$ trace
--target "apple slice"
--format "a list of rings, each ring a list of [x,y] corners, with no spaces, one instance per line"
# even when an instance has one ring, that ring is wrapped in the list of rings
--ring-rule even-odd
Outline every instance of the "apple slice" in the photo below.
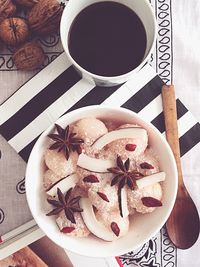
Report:
[[[127,192],[126,188],[122,188],[121,191],[121,202],[120,206],[121,204],[121,209],[122,217],[125,218],[129,215],[128,205],[127,200]]]
[[[148,176],[146,176],[140,179],[136,180],[136,183],[139,189],[140,189],[147,186],[163,181],[164,181],[166,176],[165,172],[159,172]]]
[[[80,167],[90,171],[100,173],[104,173],[108,172],[107,168],[113,168],[111,167],[115,166],[115,162],[111,160],[107,160],[92,158],[87,155],[83,153],[81,155],[80,153],[77,164]]]
[[[82,217],[87,227],[91,233],[100,238],[106,241],[112,241],[117,239],[117,236],[114,235],[112,231],[108,229],[102,224],[97,220],[94,212],[93,207],[89,199],[90,198],[81,198],[79,202],[80,207],[83,209],[83,212],[81,212]]]
[[[46,193],[50,196],[54,197],[57,196],[57,188],[58,188],[64,193],[68,191],[69,189],[74,187],[78,181],[78,176],[76,174],[72,174],[61,180],[57,183],[49,190]]]
[[[146,143],[148,139],[147,132],[146,130],[140,127],[132,127],[130,128],[125,128],[119,129],[109,132],[98,139],[93,143],[92,147],[95,149],[101,149],[106,145],[114,141],[119,139],[130,138],[138,138],[143,139]]]

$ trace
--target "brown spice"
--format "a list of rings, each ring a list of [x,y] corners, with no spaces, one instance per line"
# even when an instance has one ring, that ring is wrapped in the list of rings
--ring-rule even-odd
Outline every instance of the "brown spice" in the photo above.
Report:
[[[35,6],[34,5],[40,1],[41,0],[15,0],[16,3],[25,7],[29,7],[28,8]]]
[[[123,162],[120,156],[118,156],[117,159],[116,164],[117,162],[117,167],[109,168],[108,171],[113,174],[115,175],[111,182],[111,186],[118,184],[118,196],[119,208],[121,217],[123,217],[122,211],[121,198],[121,190],[126,184],[132,191],[136,186],[136,180],[144,176],[139,172],[137,170],[131,171],[129,170],[130,166],[130,162],[129,157],[123,164]]]
[[[38,68],[44,63],[45,57],[43,49],[37,44],[34,42],[28,42],[17,50],[13,56],[13,60],[17,68],[21,70],[34,70]]]
[[[52,145],[51,145],[49,149],[52,150],[56,150],[59,152],[63,151],[65,156],[68,161],[70,154],[71,151],[75,151],[79,154],[82,152],[81,145],[82,144],[84,143],[83,139],[78,138],[76,137],[76,133],[70,132],[69,125],[64,129],[60,126],[57,124],[55,124],[56,130],[57,130],[57,134],[49,134],[48,137],[54,141],[56,142]]]
[[[114,174],[115,174],[115,176],[112,180],[111,182],[111,186],[118,184],[118,187],[121,189],[127,184],[129,188],[133,190],[135,188],[136,184],[136,180],[144,176],[139,172],[136,170],[131,171],[129,170],[130,166],[130,162],[129,157],[123,164],[123,162],[120,156],[118,156],[117,159],[117,167],[109,168],[108,171]]]
[[[31,30],[40,35],[44,35],[47,34],[52,33],[58,30],[63,10],[63,5],[59,4],[60,3],[56,0],[42,0],[35,4],[31,10],[28,16],[28,19]]]
[[[81,212],[84,210],[79,207],[79,201],[81,197],[80,196],[74,197],[72,197],[72,188],[67,191],[65,195],[63,194],[59,188],[57,190],[58,200],[51,199],[47,199],[47,202],[55,207],[52,211],[45,215],[49,216],[56,215],[57,215],[62,211],[64,210],[66,217],[68,220],[75,224],[76,223],[74,215],[75,212]]]
[[[0,25],[0,37],[5,43],[9,45],[16,46],[26,41],[28,37],[29,33],[28,26],[25,20],[24,19],[13,17],[15,18],[8,18],[3,20]]]
[[[16,5],[10,0],[0,0],[0,22],[9,17],[14,15],[16,11]]]

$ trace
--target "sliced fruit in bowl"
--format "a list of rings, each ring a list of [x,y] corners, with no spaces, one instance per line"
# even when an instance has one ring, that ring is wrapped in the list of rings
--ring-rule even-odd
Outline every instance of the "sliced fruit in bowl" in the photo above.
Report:
[[[30,208],[36,221],[49,237],[62,247],[84,255],[103,256],[110,256],[121,254],[138,247],[155,234],[167,219],[174,203],[177,185],[177,179],[174,159],[166,141],[158,131],[150,124],[145,122],[134,113],[124,109],[93,106],[80,109],[67,114],[61,118],[57,122],[44,132],[37,142],[32,152],[28,163],[26,179],[27,183],[27,197]],[[31,180],[33,176],[30,169],[35,170],[33,175],[37,178],[31,189]],[[112,124],[112,130],[106,127]],[[148,219],[148,224],[144,222]]]

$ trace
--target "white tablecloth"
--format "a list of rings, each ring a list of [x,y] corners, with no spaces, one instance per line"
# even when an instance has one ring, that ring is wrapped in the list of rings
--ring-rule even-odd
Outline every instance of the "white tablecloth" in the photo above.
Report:
[[[199,50],[200,44],[200,1],[196,0],[177,0],[172,2],[173,20],[173,29],[174,73],[174,84],[176,85],[177,95],[195,116],[200,122],[200,48]],[[182,164],[184,177],[184,181],[196,204],[199,212],[200,212],[200,166],[199,161],[200,145],[197,145],[190,154],[186,155],[183,159]],[[200,238],[197,243],[190,249],[186,251],[178,250],[178,267],[185,267],[192,266],[196,267],[200,266],[200,260],[199,256],[200,246]]]

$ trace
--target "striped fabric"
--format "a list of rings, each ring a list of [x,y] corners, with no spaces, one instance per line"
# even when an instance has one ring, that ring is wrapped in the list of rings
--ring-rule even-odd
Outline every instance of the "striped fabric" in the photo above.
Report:
[[[37,139],[44,130],[58,119],[62,115],[70,111],[84,106],[98,104],[112,106],[121,106],[136,112],[140,114],[144,120],[151,121],[164,135],[164,121],[162,109],[161,90],[163,82],[148,64],[130,80],[121,86],[109,87],[100,87],[92,85],[80,78],[68,61],[63,52],[58,58],[21,87],[8,99],[0,106],[0,133],[25,161],[27,161],[31,150]],[[195,146],[200,140],[200,125],[178,98],[177,101],[177,108],[180,140],[181,152],[182,156]]]

